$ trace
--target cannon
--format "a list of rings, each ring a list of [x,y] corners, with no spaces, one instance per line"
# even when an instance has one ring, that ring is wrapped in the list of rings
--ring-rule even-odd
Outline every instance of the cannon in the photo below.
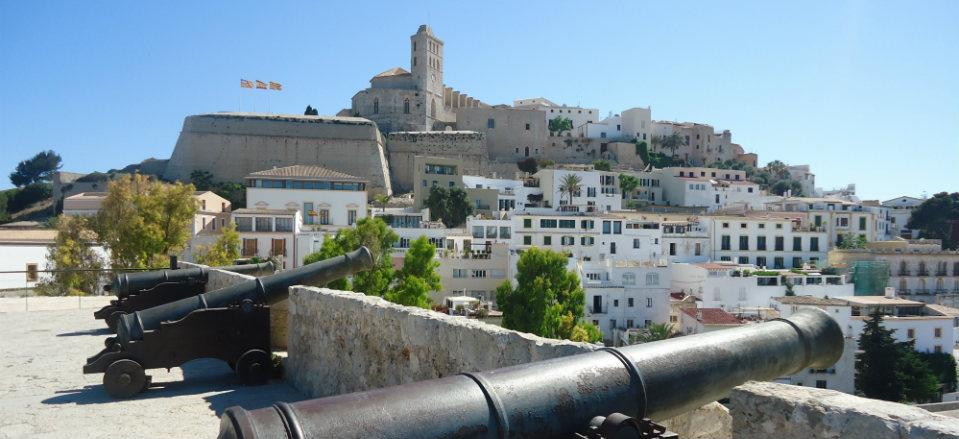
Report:
[[[515,438],[676,437],[655,423],[725,397],[732,388],[751,380],[769,380],[810,368],[827,368],[838,360],[844,347],[841,327],[822,310],[802,310],[785,319],[620,348],[603,348],[593,352],[481,372],[469,373],[374,390],[291,403],[280,402],[271,407],[249,411],[239,407],[228,408],[221,417],[219,439],[264,439],[326,437],[349,438]]]
[[[149,388],[150,378],[144,374],[146,369],[176,367],[196,358],[217,358],[230,364],[241,383],[253,385],[265,383],[271,375],[272,361],[271,355],[269,306],[288,297],[288,287],[295,285],[324,285],[334,280],[371,268],[373,264],[372,254],[365,246],[353,252],[293,269],[123,315],[117,321],[117,335],[106,339],[105,349],[88,359],[83,368],[85,374],[104,373],[103,382],[105,390],[112,396],[119,398],[131,397]]]
[[[105,290],[112,292],[118,297],[102,308],[94,312],[95,319],[103,320],[112,331],[116,332],[116,325],[120,315],[146,309],[164,303],[170,302],[197,295],[204,291],[210,268],[173,269],[134,273],[123,273],[116,276],[110,285],[103,286]],[[256,275],[262,273],[271,273],[275,270],[272,262],[265,263],[216,267],[221,270]]]

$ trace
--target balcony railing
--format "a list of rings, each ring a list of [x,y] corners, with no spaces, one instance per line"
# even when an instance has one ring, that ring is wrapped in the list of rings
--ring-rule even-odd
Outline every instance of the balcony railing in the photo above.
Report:
[[[605,314],[607,310],[606,308],[602,307],[594,308],[593,306],[589,306],[587,311],[591,314]]]
[[[920,270],[917,272],[917,276],[923,277],[925,276],[929,276],[929,272],[925,270]]]

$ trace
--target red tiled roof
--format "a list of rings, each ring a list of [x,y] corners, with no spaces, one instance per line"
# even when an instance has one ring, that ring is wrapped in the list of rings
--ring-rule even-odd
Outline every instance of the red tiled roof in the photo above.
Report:
[[[684,308],[681,311],[691,317],[694,318],[705,325],[737,325],[741,324],[738,318],[731,314],[720,308]]]
[[[345,173],[315,165],[295,165],[284,167],[250,173],[246,178],[267,177],[282,177],[294,179],[319,179],[336,181],[359,182],[365,182],[366,180]]]

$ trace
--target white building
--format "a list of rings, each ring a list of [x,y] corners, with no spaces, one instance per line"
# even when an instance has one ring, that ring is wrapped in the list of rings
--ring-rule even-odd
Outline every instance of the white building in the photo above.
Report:
[[[800,183],[803,196],[807,196],[812,197],[819,196],[815,184],[815,174],[812,173],[809,165],[792,165],[787,168],[791,179],[799,182]]]
[[[700,306],[708,308],[719,308],[737,314],[752,314],[761,315],[773,306],[772,298],[786,296],[787,282],[792,284],[792,289],[795,295],[820,298],[852,295],[854,291],[853,284],[847,283],[844,275],[823,275],[817,272],[794,273],[786,270],[774,271],[757,271],[756,267],[727,263],[709,263],[693,264],[677,263],[671,265],[673,273],[671,291],[680,291],[693,296],[700,300]]]
[[[806,224],[813,228],[825,230],[828,235],[828,247],[836,246],[840,236],[864,237],[867,242],[888,239],[889,234],[887,213],[889,209],[879,206],[866,205],[857,201],[853,201],[832,197],[821,198],[801,197],[791,197],[767,203],[767,209],[784,212],[798,212],[806,215]]]
[[[804,264],[816,266],[827,259],[827,233],[803,225],[801,217],[785,217],[763,212],[739,216],[728,215],[700,217],[709,222],[709,229],[712,233],[711,261],[727,261],[776,269],[793,268],[802,268]]]
[[[903,236],[908,237],[913,237],[913,232],[907,226],[913,210],[923,203],[924,199],[906,196],[902,196],[881,202],[882,206],[889,209],[889,218],[891,225],[890,233],[895,237]]]
[[[512,179],[492,178],[477,176],[463,175],[462,180],[463,184],[470,193],[483,190],[495,191],[496,195],[496,206],[492,209],[498,211],[525,210],[529,204],[538,204],[530,201],[532,195],[541,197],[544,191],[540,188],[527,186],[523,180]]]
[[[367,215],[367,180],[318,166],[295,165],[250,173],[246,178],[246,200],[248,208],[298,210],[305,225],[351,226]]]
[[[653,171],[659,174],[663,200],[666,204],[675,206],[704,207],[710,212],[723,209],[762,210],[770,199],[760,188],[758,184],[752,182],[747,179],[744,171],[712,168],[665,168]]]
[[[661,225],[662,233],[662,256],[672,263],[681,262],[707,262],[712,254],[711,247],[712,241],[709,231],[710,221],[699,218],[693,219],[663,221]]]
[[[636,332],[630,330],[647,327],[653,323],[669,323],[670,303],[669,289],[670,281],[670,271],[666,266],[648,261],[607,260],[603,261],[583,262],[577,263],[577,270],[585,291],[586,309],[584,319],[589,320],[602,331],[605,343],[617,346],[630,343],[629,334]]]
[[[657,221],[630,219],[622,215],[610,214],[584,216],[580,215],[556,213],[548,214],[539,214],[527,212],[518,212],[512,215],[512,249],[518,251],[534,246],[548,249],[559,252],[568,252],[574,259],[588,261],[602,261],[607,259],[649,261],[658,260],[661,255],[661,246],[662,232]]]
[[[599,118],[599,109],[574,106],[559,105],[543,97],[537,97],[514,100],[513,107],[520,109],[530,109],[544,112],[546,117],[547,121],[554,119],[558,117],[563,117],[571,120],[573,129],[575,129],[586,124],[598,122]]]
[[[618,188],[618,173],[593,170],[586,167],[582,169],[544,169],[537,172],[534,176],[543,193],[543,201],[545,206],[568,212],[606,212],[622,210],[622,196]],[[574,175],[580,178],[580,191],[574,192],[571,201],[568,194],[562,190],[563,181],[569,175]]]
[[[241,244],[240,252],[242,257],[265,259],[275,257],[280,263],[280,268],[287,269],[302,265],[305,254],[298,252],[300,246],[296,245],[302,226],[302,218],[299,209],[272,209],[259,208],[255,209],[237,209],[232,212],[232,219],[240,236]]]
[[[33,226],[19,226],[15,223],[0,227],[0,273],[0,293],[7,291],[16,294],[21,291],[31,290],[36,287],[37,283],[50,279],[50,275],[41,271],[54,268],[48,264],[49,246],[55,244],[57,229],[45,229]],[[93,250],[106,261],[110,255],[101,245],[94,245]],[[91,291],[87,293],[97,294],[101,291]]]

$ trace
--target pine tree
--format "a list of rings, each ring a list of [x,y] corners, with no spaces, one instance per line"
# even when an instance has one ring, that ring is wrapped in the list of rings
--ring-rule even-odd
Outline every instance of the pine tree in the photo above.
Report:
[[[882,316],[877,310],[865,321],[865,325],[858,341],[858,347],[861,352],[856,354],[856,368],[855,387],[867,397],[892,401],[899,401],[902,394],[902,387],[896,375],[896,359],[899,353],[896,343],[892,335],[894,330],[885,329],[882,325]]]

